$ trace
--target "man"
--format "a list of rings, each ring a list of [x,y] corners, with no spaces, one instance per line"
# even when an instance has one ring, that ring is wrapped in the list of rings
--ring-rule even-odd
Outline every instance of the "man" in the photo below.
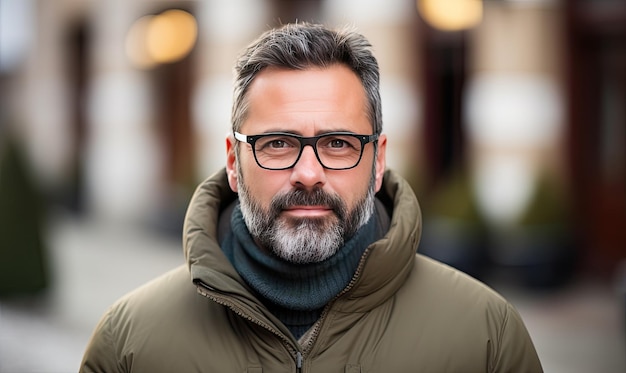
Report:
[[[227,167],[201,183],[191,201],[184,225],[184,250],[187,263],[124,297],[108,310],[98,325],[87,348],[80,371],[86,372],[541,372],[541,366],[523,322],[513,307],[489,288],[466,275],[416,253],[421,227],[418,203],[409,185],[394,172],[385,170],[386,137],[382,132],[378,65],[365,38],[349,30],[333,31],[320,25],[294,24],[266,32],[248,47],[237,61],[232,118],[233,134],[226,139]]]

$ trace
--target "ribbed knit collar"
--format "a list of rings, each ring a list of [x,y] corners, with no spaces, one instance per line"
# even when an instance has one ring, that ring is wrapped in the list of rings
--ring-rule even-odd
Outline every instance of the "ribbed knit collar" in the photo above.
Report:
[[[303,264],[289,263],[263,251],[257,247],[244,222],[239,205],[233,211],[231,218],[231,233],[226,236],[222,246],[224,252],[240,275],[257,293],[260,299],[276,317],[280,319],[298,339],[319,317],[324,306],[348,285],[354,274],[364,250],[381,235],[374,214],[367,224],[358,230],[335,255],[319,263]]]

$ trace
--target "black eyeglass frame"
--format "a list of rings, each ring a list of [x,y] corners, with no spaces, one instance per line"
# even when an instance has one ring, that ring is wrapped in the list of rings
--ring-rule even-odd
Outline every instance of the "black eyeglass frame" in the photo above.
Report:
[[[250,144],[252,149],[255,160],[258,166],[264,169],[271,170],[284,170],[292,168],[297,164],[301,156],[305,146],[309,145],[313,148],[316,158],[323,168],[331,170],[348,170],[356,167],[361,161],[364,149],[366,144],[374,142],[378,140],[380,134],[365,135],[348,132],[332,132],[324,133],[320,135],[311,137],[305,137],[291,133],[279,132],[273,132],[256,135],[245,135],[238,132],[234,131],[234,138],[239,141]],[[316,144],[321,138],[338,135],[345,136],[350,136],[358,139],[361,143],[361,147],[359,157],[357,161],[353,166],[340,168],[327,167],[322,161],[318,153]],[[261,165],[257,158],[255,144],[259,139],[270,136],[276,136],[276,135],[289,137],[298,140],[300,144],[300,147],[298,155],[290,166],[279,168],[272,168]]]

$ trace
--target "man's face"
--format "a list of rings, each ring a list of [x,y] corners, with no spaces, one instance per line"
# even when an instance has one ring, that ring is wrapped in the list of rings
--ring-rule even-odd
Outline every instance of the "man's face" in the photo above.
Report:
[[[257,165],[250,144],[239,143],[239,156],[235,154],[233,137],[227,138],[227,171],[231,189],[239,193],[242,211],[248,228],[259,245],[288,261],[302,263],[322,261],[335,253],[343,244],[369,217],[373,208],[373,194],[380,189],[385,165],[386,137],[382,134],[378,141],[378,154],[375,159],[374,143],[365,144],[361,161],[355,168],[347,170],[327,170],[320,164],[310,146],[305,146],[300,158],[293,168],[282,170],[266,170]],[[368,116],[368,105],[365,92],[358,77],[348,68],[341,64],[322,69],[291,70],[270,68],[258,74],[248,91],[248,115],[239,132],[245,135],[257,135],[270,132],[286,132],[308,137],[338,131],[370,135],[373,131]]]

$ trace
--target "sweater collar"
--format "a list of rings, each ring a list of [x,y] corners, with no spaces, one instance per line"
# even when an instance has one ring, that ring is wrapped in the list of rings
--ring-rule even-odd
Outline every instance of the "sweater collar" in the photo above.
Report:
[[[237,271],[256,292],[272,303],[293,310],[308,311],[321,308],[340,292],[349,282],[353,276],[363,252],[367,246],[382,236],[376,229],[377,224],[374,213],[367,224],[360,228],[353,237],[346,241],[343,247],[335,254],[322,262],[305,264],[298,264],[290,263],[259,249],[250,234],[244,222],[240,209],[238,205],[234,210],[231,219],[231,235],[227,236],[222,245],[223,250]]]

